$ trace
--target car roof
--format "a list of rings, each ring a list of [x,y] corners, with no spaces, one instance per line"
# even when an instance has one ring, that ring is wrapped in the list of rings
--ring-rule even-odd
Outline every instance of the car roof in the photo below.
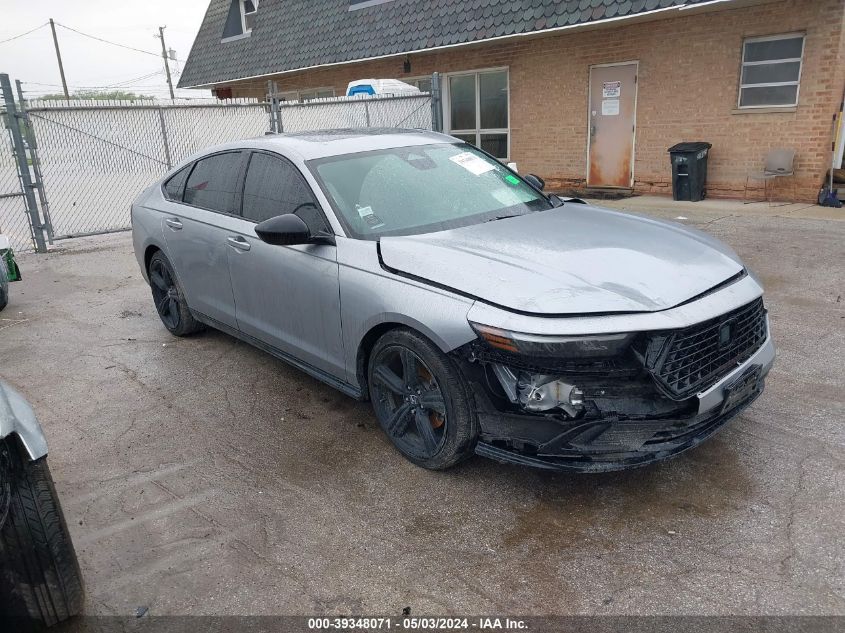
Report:
[[[304,160],[309,160],[374,150],[423,145],[435,143],[455,143],[460,141],[447,135],[425,130],[390,128],[353,128],[277,134],[272,133],[262,137],[229,143],[204,150],[201,155],[227,149],[246,148],[263,149],[289,155],[294,153]]]

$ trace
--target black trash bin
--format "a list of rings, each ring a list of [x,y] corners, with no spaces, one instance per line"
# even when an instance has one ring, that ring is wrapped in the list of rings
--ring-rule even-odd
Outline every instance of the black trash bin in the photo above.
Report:
[[[671,156],[673,196],[674,200],[699,201],[705,198],[706,192],[707,165],[709,150],[713,146],[706,142],[684,142],[675,145],[668,150]]]

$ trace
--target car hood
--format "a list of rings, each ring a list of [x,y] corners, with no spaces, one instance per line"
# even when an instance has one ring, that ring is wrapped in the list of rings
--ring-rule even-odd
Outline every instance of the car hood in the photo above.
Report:
[[[387,268],[432,282],[490,303],[520,312],[554,315],[625,312],[651,312],[671,308],[709,290],[744,270],[741,261],[726,245],[701,232],[682,225],[571,202],[559,208],[456,229],[420,235],[382,238],[379,245],[382,262]]]

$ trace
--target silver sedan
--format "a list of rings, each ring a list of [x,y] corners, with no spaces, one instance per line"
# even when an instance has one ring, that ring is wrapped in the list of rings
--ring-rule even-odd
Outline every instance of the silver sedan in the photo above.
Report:
[[[668,222],[628,215],[545,194],[540,177],[519,175],[478,149],[446,135],[408,130],[343,130],[267,137],[218,146],[189,159],[141,194],[132,207],[134,249],[164,326],[176,336],[188,336],[209,325],[244,340],[356,398],[370,400],[382,428],[398,450],[416,465],[444,469],[475,453],[499,460],[547,468],[598,472],[637,466],[675,455],[702,442],[760,395],[775,356],[760,284],[729,247],[703,233]]]

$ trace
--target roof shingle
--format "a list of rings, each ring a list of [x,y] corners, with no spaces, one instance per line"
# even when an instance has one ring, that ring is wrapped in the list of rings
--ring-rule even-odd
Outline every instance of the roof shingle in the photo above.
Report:
[[[221,44],[224,26],[232,0],[212,0],[179,81],[179,87],[201,86],[330,64],[423,50],[427,48],[477,42],[492,38],[602,21],[675,6],[697,4],[708,0],[394,0],[363,9],[349,10],[350,0],[261,0],[251,36]]]

